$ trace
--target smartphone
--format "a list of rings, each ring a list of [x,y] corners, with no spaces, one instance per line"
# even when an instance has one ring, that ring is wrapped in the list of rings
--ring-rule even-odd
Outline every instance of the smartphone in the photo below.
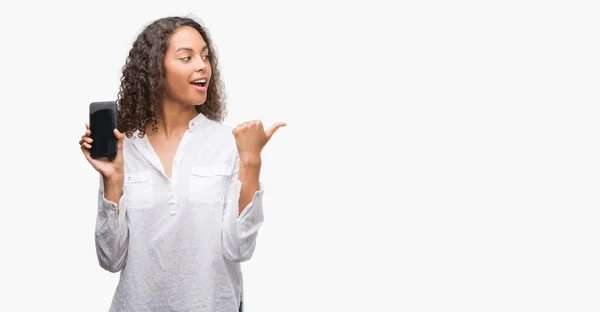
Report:
[[[95,159],[102,158],[114,158],[117,154],[117,139],[114,134],[114,130],[117,126],[116,118],[117,114],[116,109],[116,103],[113,101],[104,101],[102,102],[92,102],[89,106],[89,116],[90,136],[93,140],[90,151],[90,156]]]

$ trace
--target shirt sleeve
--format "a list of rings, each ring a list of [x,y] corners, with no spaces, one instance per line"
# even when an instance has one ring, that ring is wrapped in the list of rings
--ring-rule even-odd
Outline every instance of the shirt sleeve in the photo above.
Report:
[[[223,216],[223,229],[222,236],[223,252],[226,259],[235,262],[243,262],[249,260],[252,256],[255,249],[258,232],[264,221],[263,208],[263,200],[264,186],[262,182],[259,182],[259,188],[255,193],[250,203],[246,206],[241,214],[239,214],[239,200],[241,192],[242,184],[238,179],[239,171],[239,157],[236,157],[233,173],[231,177],[227,191]]]
[[[100,181],[98,197],[98,206],[95,235],[95,241],[97,257],[100,265],[103,269],[114,273],[119,271],[125,266],[129,236],[126,218],[126,194],[123,194],[118,204],[107,200],[104,193],[104,184],[102,175],[100,175]]]

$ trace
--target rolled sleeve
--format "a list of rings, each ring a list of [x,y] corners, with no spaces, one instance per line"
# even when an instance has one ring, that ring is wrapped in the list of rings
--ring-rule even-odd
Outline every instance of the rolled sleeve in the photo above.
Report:
[[[259,181],[259,188],[255,193],[251,201],[244,209],[240,215],[239,210],[239,200],[242,184],[239,180],[235,177],[228,193],[229,195],[225,205],[223,228],[223,241],[224,255],[228,260],[236,262],[243,262],[249,260],[252,256],[255,250],[258,233],[264,221],[263,204],[263,200],[265,185]]]
[[[102,268],[110,272],[118,272],[124,267],[128,248],[129,234],[126,216],[125,193],[121,198],[118,204],[106,199],[103,187],[103,181],[101,177],[98,198],[98,206],[95,236],[96,251],[99,264]]]

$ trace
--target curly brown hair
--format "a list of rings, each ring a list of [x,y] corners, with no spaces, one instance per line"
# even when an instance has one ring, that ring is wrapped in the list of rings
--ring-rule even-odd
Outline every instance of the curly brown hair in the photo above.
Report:
[[[212,120],[222,122],[226,115],[226,107],[223,81],[221,81],[215,49],[210,38],[208,30],[198,22],[191,18],[174,16],[161,18],[147,25],[135,40],[124,65],[122,71],[121,83],[117,98],[117,122],[119,131],[130,138],[137,129],[139,132],[138,137],[143,137],[145,133],[145,126],[147,121],[151,119],[153,132],[157,130],[157,124],[156,113],[160,111],[160,104],[166,89],[164,58],[167,50],[170,36],[180,27],[189,26],[197,30],[206,42],[210,57],[211,73],[211,81],[208,88],[205,104],[195,106],[197,111]]]

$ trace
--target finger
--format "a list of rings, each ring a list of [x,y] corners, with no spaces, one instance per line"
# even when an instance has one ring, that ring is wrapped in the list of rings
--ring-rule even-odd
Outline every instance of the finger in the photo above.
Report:
[[[83,137],[83,138],[79,140],[78,144],[81,145],[82,145],[82,143],[86,142],[90,144],[93,143],[93,139],[92,139],[88,137]]]
[[[81,148],[83,152],[84,155],[88,161],[89,162],[91,162],[93,159],[92,160],[91,155],[89,149],[87,149],[82,146]]]
[[[86,130],[90,131],[88,130],[90,130],[89,123],[84,124],[86,125]]]
[[[121,133],[118,129],[114,129],[114,134],[117,139],[117,147],[120,152],[119,154],[122,154],[123,143],[124,139],[124,134]]]
[[[267,140],[271,138],[274,133],[281,127],[287,126],[288,125],[284,122],[280,122],[276,123],[268,129],[265,132],[267,139]]]
[[[117,140],[122,141],[124,138],[124,134],[119,131],[118,129],[114,129],[114,133],[117,139]]]
[[[84,147],[87,149],[91,149],[91,145],[85,142],[83,142],[82,145]]]
[[[234,135],[236,135],[241,133],[246,129],[248,128],[248,122],[243,122],[245,123],[238,124],[232,131]]]

